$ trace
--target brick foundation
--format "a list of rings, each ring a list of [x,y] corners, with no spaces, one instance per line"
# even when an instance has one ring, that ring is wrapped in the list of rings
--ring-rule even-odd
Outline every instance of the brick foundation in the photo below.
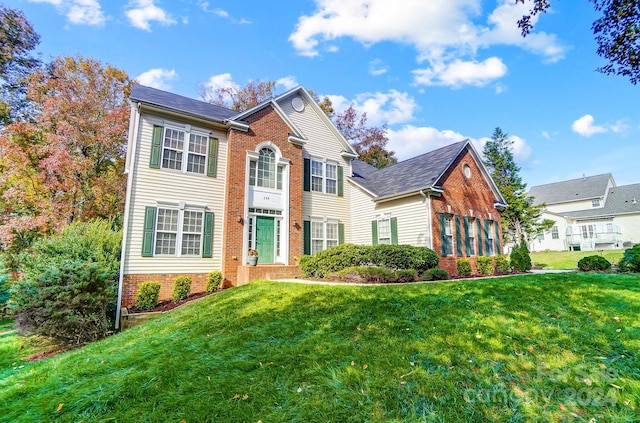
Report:
[[[255,266],[239,266],[237,269],[237,285],[243,285],[257,279],[261,279],[274,280],[295,278],[301,276],[298,266],[270,265],[259,265]]]
[[[132,274],[123,276],[122,301],[121,307],[129,307],[135,304],[135,296],[141,283],[149,281],[160,282],[161,286],[159,297],[160,301],[172,298],[172,292],[174,280],[180,276],[189,276],[192,280],[190,293],[204,292],[206,287],[207,278],[207,274]]]

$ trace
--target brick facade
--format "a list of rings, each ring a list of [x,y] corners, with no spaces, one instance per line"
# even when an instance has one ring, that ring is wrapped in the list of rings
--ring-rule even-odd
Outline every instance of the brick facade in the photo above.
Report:
[[[302,147],[293,144],[288,141],[289,135],[292,131],[279,115],[270,105],[245,118],[250,126],[248,133],[232,129],[229,134],[226,205],[223,241],[222,270],[225,280],[225,285],[235,285],[245,282],[247,271],[242,263],[244,239],[245,192],[247,185],[246,177],[247,151],[255,151],[259,143],[270,142],[277,146],[285,159],[290,160],[289,188],[289,220],[291,224],[289,231],[289,263],[295,263],[294,258],[301,255],[303,251],[302,216],[303,172],[303,156]],[[284,272],[281,277],[291,277],[297,275],[297,266],[287,266],[291,271],[291,276]],[[258,269],[264,266],[272,267],[273,265],[258,265]],[[244,277],[238,276],[241,271]],[[296,227],[293,222],[299,222]]]
[[[502,246],[502,229],[500,219],[500,213],[493,205],[498,199],[488,182],[484,177],[480,168],[469,151],[465,150],[454,162],[443,176],[441,186],[445,189],[441,197],[432,197],[432,226],[433,248],[441,256],[442,249],[440,233],[440,223],[439,219],[440,213],[461,216],[471,216],[478,219],[497,221],[500,226],[499,232],[496,236]],[[445,269],[451,273],[456,273],[456,260],[462,257],[466,257],[466,252],[463,247],[463,256],[458,256],[455,247],[452,256],[440,257],[439,267]],[[464,165],[469,166],[470,174],[468,179],[464,174]],[[469,258],[475,273],[476,269],[475,256]],[[456,237],[456,228],[453,224],[453,230],[454,244]],[[476,242],[479,242],[479,234],[476,234]],[[462,233],[463,241],[466,235]],[[464,228],[460,228],[464,233]]]

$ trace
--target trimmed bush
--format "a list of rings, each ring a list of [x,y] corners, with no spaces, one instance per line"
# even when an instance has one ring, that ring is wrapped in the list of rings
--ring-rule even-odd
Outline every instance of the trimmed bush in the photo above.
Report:
[[[511,266],[515,272],[525,272],[531,270],[532,266],[531,260],[528,247],[523,236],[521,238],[520,244],[514,246],[511,252],[510,258]]]
[[[505,274],[510,273],[511,267],[510,268],[510,263],[508,257],[504,255],[500,255],[495,257],[495,270],[497,274]]]
[[[328,277],[331,273],[339,271],[349,267],[360,266],[366,264],[367,248],[369,247],[350,244],[343,244],[332,248],[318,252],[313,256],[301,256],[299,260],[299,267],[304,276],[323,278]]]
[[[69,261],[62,264],[54,263],[37,276],[24,277],[10,288],[13,300],[11,304],[16,314],[16,324],[19,331],[28,334],[36,334],[52,338],[59,345],[80,345],[107,337],[109,330],[109,322],[107,318],[107,305],[112,299],[112,281],[115,275],[111,272],[105,272],[103,267],[99,263],[75,261]]]
[[[137,291],[135,301],[136,307],[141,310],[150,310],[156,307],[158,303],[159,295],[161,287],[161,283],[152,281],[148,281],[140,284]]]
[[[409,245],[394,245],[383,244],[368,247],[367,256],[368,261],[374,265],[388,268],[393,270],[406,269],[414,269],[420,274],[431,268],[435,268],[439,262],[439,257],[434,251],[426,247],[417,247]]]
[[[629,249],[625,250],[622,260],[619,263],[619,267],[621,271],[630,272],[640,272],[640,244],[636,244],[636,245]]]
[[[186,299],[189,295],[191,287],[191,283],[192,281],[190,277],[184,276],[179,276],[174,281],[172,292],[172,301],[177,302]]]
[[[362,283],[394,283],[413,282],[417,280],[417,273],[414,269],[404,270],[398,270],[394,271],[382,267],[370,266],[352,266],[335,273],[335,276],[342,280],[351,282]]]
[[[423,273],[422,280],[427,281],[444,280],[448,280],[450,277],[449,273],[447,270],[438,268],[428,269],[424,274]]]
[[[611,264],[608,260],[601,256],[597,255],[593,255],[584,257],[578,261],[578,269],[585,272],[590,271],[603,271],[610,270]]]
[[[212,292],[218,290],[221,285],[221,283],[223,279],[222,273],[220,271],[216,270],[209,273],[208,273],[206,286],[205,289],[206,292]]]
[[[478,256],[476,259],[477,268],[480,275],[490,276],[495,274],[495,270],[493,261],[493,257],[483,256]]]
[[[471,263],[469,259],[458,259],[456,262],[456,273],[460,276],[470,276],[472,273],[472,267]]]

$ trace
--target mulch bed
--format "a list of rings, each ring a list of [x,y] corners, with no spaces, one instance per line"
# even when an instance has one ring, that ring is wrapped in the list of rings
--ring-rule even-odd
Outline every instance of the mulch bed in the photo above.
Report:
[[[145,312],[163,312],[167,311],[172,310],[185,304],[193,301],[216,293],[222,291],[220,290],[212,292],[203,292],[191,294],[185,299],[177,302],[173,302],[172,300],[166,300],[159,302],[157,306],[153,309],[149,310],[141,310],[133,306],[127,308],[129,314],[132,314]]]

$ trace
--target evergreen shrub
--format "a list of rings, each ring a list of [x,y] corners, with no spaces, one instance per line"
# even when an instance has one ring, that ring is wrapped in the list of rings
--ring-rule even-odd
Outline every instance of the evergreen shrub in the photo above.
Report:
[[[140,284],[137,291],[135,300],[135,304],[138,309],[143,310],[150,310],[156,307],[158,303],[159,295],[161,287],[161,283],[152,281],[148,281]]]
[[[601,256],[597,255],[593,255],[584,257],[578,261],[578,269],[585,272],[590,271],[603,271],[610,270],[611,264],[608,260]]]
[[[619,267],[621,271],[630,272],[640,272],[640,244],[637,244],[630,249],[626,249],[622,259],[619,263]]]
[[[489,276],[494,275],[495,271],[493,260],[493,257],[483,256],[478,256],[476,259],[477,269],[478,267],[478,273],[482,275]]]
[[[172,292],[172,301],[177,302],[186,299],[189,295],[191,287],[191,283],[192,281],[190,277],[184,276],[178,276],[174,281]]]
[[[511,267],[510,268],[510,263],[508,257],[504,255],[500,255],[495,257],[495,270],[497,274],[505,274],[510,273]]]
[[[205,289],[206,292],[212,292],[217,290],[220,288],[223,277],[221,272],[217,270],[208,273],[207,277],[207,281]]]
[[[471,276],[472,272],[472,267],[471,263],[469,259],[464,258],[462,259],[458,259],[456,262],[456,273],[460,276]]]
[[[426,281],[447,280],[450,278],[449,272],[447,270],[438,268],[433,268],[428,270],[423,274],[422,279],[422,280]]]

